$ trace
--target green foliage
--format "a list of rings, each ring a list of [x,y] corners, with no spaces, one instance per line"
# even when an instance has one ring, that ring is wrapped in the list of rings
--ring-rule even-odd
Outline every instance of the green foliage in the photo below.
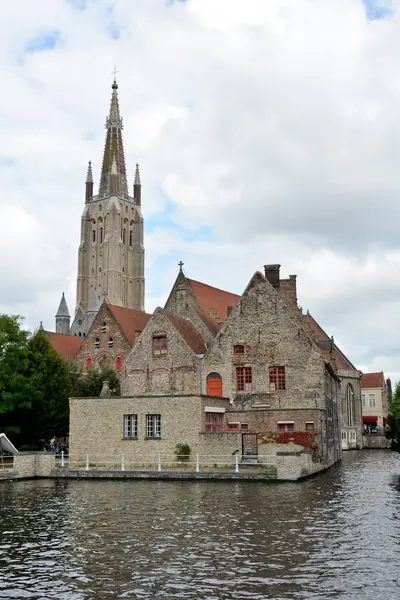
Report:
[[[21,429],[20,425],[21,419],[31,407],[33,402],[37,399],[38,395],[35,378],[32,378],[29,366],[29,332],[22,329],[20,317],[14,317],[0,314],[0,430],[15,436]]]
[[[42,331],[38,331],[28,342],[29,352],[29,369],[31,376],[35,383],[38,394],[32,404],[33,420],[31,425],[34,430],[36,439],[65,436],[68,431],[69,421],[69,397],[72,391],[67,364],[54,349],[45,335]]]
[[[82,371],[77,364],[71,364],[69,367],[69,372],[72,391],[72,395],[75,397],[98,397],[102,389],[104,380],[108,381],[112,396],[120,396],[120,381],[117,373],[109,366],[105,365],[100,368],[95,365],[90,368],[87,373]]]
[[[390,411],[387,422],[387,428],[385,434],[386,438],[392,440],[391,448],[395,450],[396,448],[400,453],[400,380],[396,385],[391,404]]]
[[[176,444],[174,453],[177,458],[178,463],[179,462],[187,462],[190,460],[191,450],[190,446],[188,444],[184,443],[179,443],[177,444]]]

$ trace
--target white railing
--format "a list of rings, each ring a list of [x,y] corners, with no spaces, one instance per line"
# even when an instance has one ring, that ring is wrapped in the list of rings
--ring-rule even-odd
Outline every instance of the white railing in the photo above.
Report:
[[[56,466],[60,468],[81,469],[86,471],[95,470],[124,471],[186,471],[199,472],[203,470],[210,471],[223,471],[238,472],[245,469],[242,459],[238,454],[232,455],[191,455],[188,460],[179,460],[177,456],[172,454],[106,454],[102,455],[94,454],[67,455],[63,453],[56,456]],[[257,461],[253,463],[255,467],[261,470],[274,469],[274,464],[265,462],[259,457]]]

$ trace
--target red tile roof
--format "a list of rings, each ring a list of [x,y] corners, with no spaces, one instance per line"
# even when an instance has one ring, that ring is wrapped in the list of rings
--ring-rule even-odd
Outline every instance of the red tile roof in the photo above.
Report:
[[[325,342],[331,339],[314,318],[308,313],[303,316],[310,330],[318,342]],[[349,370],[354,370],[355,368],[348,358],[344,355],[334,342],[332,352],[334,358],[338,369]]]
[[[384,376],[383,372],[378,372],[376,373],[366,373],[362,375],[361,382],[361,388],[383,388],[385,384]]]
[[[228,316],[228,307],[235,308],[240,298],[240,296],[191,279],[187,279],[191,286],[193,292],[196,297],[201,308],[207,315],[213,316],[213,312],[214,310],[217,316],[216,321],[224,322]]]
[[[67,361],[72,361],[75,359],[78,352],[85,338],[78,337],[73,335],[57,333],[45,331],[44,332],[50,343],[59,355]]]
[[[179,317],[177,317],[168,313],[164,313],[183,338],[191,348],[195,354],[204,354],[206,351],[206,346],[204,340],[200,334],[191,323]]]
[[[135,340],[135,332],[138,331],[142,332],[152,315],[132,309],[109,304],[106,304],[129,341],[133,347]]]

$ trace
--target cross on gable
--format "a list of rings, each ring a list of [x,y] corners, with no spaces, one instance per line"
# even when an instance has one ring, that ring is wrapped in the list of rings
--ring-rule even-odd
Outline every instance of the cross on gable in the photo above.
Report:
[[[182,268],[184,264],[181,260],[178,264],[178,265],[180,268],[180,272],[182,272]]]

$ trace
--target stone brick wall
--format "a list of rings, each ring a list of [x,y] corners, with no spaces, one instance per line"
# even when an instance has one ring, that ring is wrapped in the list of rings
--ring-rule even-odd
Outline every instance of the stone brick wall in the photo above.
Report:
[[[112,369],[117,369],[117,357],[121,357],[123,363],[131,349],[131,347],[125,335],[109,310],[106,304],[103,303],[94,321],[92,326],[77,355],[76,360],[86,371],[88,358],[92,358],[93,364],[99,364],[104,360]],[[100,341],[99,349],[96,346],[96,341],[97,337]],[[112,340],[112,347],[109,346],[110,337]]]
[[[325,411],[314,409],[304,409],[272,410],[266,409],[244,410],[239,410],[235,411],[234,406],[226,410],[225,417],[226,423],[232,422],[247,423],[249,431],[259,433],[278,432],[278,422],[292,421],[294,426],[294,431],[306,431],[306,423],[313,423],[315,431],[320,432],[324,430],[324,425],[326,416]]]
[[[130,396],[158,394],[198,394],[200,390],[200,361],[172,324],[160,309],[156,311],[126,361],[125,376],[121,379],[122,396]],[[154,335],[167,335],[167,354],[153,355],[152,339]]]
[[[209,445],[214,453],[224,449],[220,442],[206,436],[199,437],[199,433],[204,430],[204,410],[206,406],[229,406],[229,401],[195,396],[154,396],[152,397],[138,397],[101,399],[97,398],[71,398],[70,403],[70,456],[85,455],[97,455],[140,454],[144,455],[155,454],[173,455],[177,443],[189,443],[193,453],[205,454]],[[146,414],[161,414],[161,440],[146,439]],[[136,414],[138,418],[138,439],[123,439],[123,414]],[[232,446],[228,444],[227,453]]]
[[[55,466],[55,455],[43,452],[20,452],[14,456],[14,460],[13,469],[15,473],[15,478],[48,477]]]
[[[325,363],[317,347],[306,332],[293,317],[293,312],[279,296],[273,288],[260,274],[255,274],[241,300],[208,349],[204,358],[203,385],[206,386],[206,378],[209,373],[216,372],[221,375],[223,383],[223,396],[233,398],[235,404],[242,407],[252,403],[261,403],[273,408],[325,408],[324,388],[325,384]],[[253,394],[236,392],[236,366],[252,366],[253,376]],[[269,366],[286,366],[286,391],[269,392]],[[245,346],[245,353],[234,355],[233,347],[240,344]]]

